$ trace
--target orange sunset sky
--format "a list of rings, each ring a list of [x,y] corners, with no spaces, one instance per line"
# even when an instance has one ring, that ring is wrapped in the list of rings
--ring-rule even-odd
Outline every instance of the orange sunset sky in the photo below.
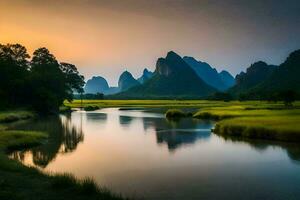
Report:
[[[300,19],[299,15],[300,5],[299,1],[292,0],[284,4],[280,1],[274,0],[269,0],[253,3],[243,0],[230,0],[226,1],[208,0],[151,0],[54,0],[50,1],[32,0],[0,0],[0,43],[20,43],[27,47],[31,54],[35,48],[45,46],[61,61],[69,62],[75,64],[87,79],[94,75],[100,75],[106,78],[111,85],[116,85],[119,75],[125,70],[130,71],[136,78],[141,74],[144,67],[154,70],[157,58],[165,56],[168,51],[173,50],[182,56],[188,55],[207,62],[219,70],[225,69],[235,75],[257,60],[263,60],[269,63],[278,64],[292,51],[300,47]]]

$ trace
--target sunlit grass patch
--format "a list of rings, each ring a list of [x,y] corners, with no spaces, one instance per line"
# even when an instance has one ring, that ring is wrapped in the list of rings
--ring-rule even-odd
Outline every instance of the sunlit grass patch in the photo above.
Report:
[[[217,134],[231,136],[244,137],[258,139],[267,139],[285,141],[296,142],[300,142],[300,126],[298,126],[300,119],[300,115],[272,115],[268,116],[244,117],[223,120],[217,123],[215,127],[214,132]]]

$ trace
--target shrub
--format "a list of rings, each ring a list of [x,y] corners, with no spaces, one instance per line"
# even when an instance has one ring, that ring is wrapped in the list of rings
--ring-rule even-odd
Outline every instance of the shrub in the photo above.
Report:
[[[169,109],[166,113],[166,115],[165,113],[166,118],[170,119],[174,118],[176,119],[184,117],[188,117],[186,116],[188,115],[181,110],[177,109]]]

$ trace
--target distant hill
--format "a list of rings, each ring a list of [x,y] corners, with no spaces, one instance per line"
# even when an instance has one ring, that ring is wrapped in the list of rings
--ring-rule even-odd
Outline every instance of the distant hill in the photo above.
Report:
[[[219,74],[220,77],[226,88],[227,89],[235,85],[235,79],[228,71],[224,70],[222,70]]]
[[[146,81],[150,79],[153,75],[153,72],[149,71],[146,67],[143,71],[143,73],[140,78],[136,79],[142,84],[146,82]]]
[[[242,72],[236,76],[235,81],[236,79],[236,84],[229,90],[230,92],[239,95],[237,94],[245,93],[249,92],[249,91],[260,84],[268,78],[274,70],[275,70],[276,66],[270,65],[262,61],[258,61],[246,69],[246,72]]]
[[[96,93],[105,93],[109,88],[109,86],[105,78],[104,78],[100,76],[94,76],[86,82],[86,84],[84,88],[84,92],[87,93],[95,94]]]
[[[106,79],[100,76],[94,76],[86,82],[86,84],[84,88],[84,93],[88,94],[92,94],[101,93],[107,95],[118,93],[120,91],[118,87],[109,87],[108,83],[107,83]]]
[[[231,76],[229,72],[225,71],[220,72],[219,74],[216,69],[211,67],[208,63],[199,61],[192,57],[185,56],[183,59],[197,74],[199,77],[209,85],[221,91],[223,91],[229,88],[234,85],[234,77]]]
[[[128,90],[128,89],[138,85],[140,85],[140,83],[135,79],[134,78],[130,72],[126,71],[122,73],[119,78],[118,82],[118,86],[120,90],[120,91],[124,91]]]
[[[267,93],[286,90],[292,90],[300,94],[300,50],[299,50],[292,52],[287,58],[284,63],[283,63],[274,69],[270,75],[261,83],[256,87],[252,90],[254,91],[263,94],[263,93]]]
[[[109,87],[109,89],[103,93],[106,95],[110,95],[115,94],[120,92],[120,88],[118,87]]]
[[[128,98],[126,97],[133,98],[135,97],[140,98],[145,98],[152,97],[150,98],[171,97],[173,98],[186,96],[187,97],[203,97],[209,95],[217,90],[205,83],[187,63],[178,55],[172,51],[167,54],[166,58],[160,58],[157,60],[156,67],[155,71],[152,77],[148,81],[141,85],[132,88],[125,92],[119,93],[114,97]]]
[[[245,71],[236,76],[236,85],[228,91],[236,96],[243,95],[247,99],[254,99],[261,98],[265,99],[270,97],[273,94],[279,93],[283,91],[292,90],[299,94],[300,94],[300,49],[290,54],[284,63],[280,64],[279,66],[269,65],[264,62],[260,61],[253,64]]]

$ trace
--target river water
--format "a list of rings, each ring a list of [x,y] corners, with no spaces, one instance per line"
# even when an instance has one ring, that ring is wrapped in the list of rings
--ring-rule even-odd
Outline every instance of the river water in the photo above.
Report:
[[[80,177],[91,177],[102,186],[106,186],[113,191],[132,197],[155,200],[182,199],[186,200],[213,199],[300,199],[300,144],[294,144],[254,141],[249,141],[233,138],[224,138],[211,132],[215,122],[192,119],[185,119],[178,121],[168,121],[161,112],[149,109],[123,110],[116,108],[107,108],[90,112],[76,111],[66,115],[37,120],[27,123],[17,125],[15,128],[29,130],[48,131],[50,136],[47,142],[40,146],[28,150],[13,152],[10,157],[18,160],[27,165],[34,166],[45,172],[68,172]]]

